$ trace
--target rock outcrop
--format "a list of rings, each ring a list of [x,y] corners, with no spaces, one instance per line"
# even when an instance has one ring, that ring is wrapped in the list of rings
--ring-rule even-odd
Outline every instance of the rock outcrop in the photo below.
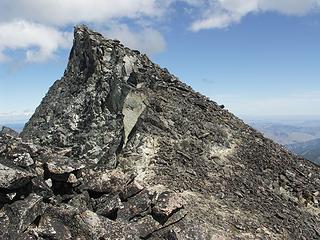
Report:
[[[144,55],[126,48],[118,40],[109,40],[83,26],[77,26],[75,30],[75,38],[68,65],[63,78],[54,84],[19,137],[6,133],[0,134],[0,239],[11,239],[189,239],[320,239],[320,168],[313,163],[293,155],[255,130],[214,102],[194,91],[164,69],[153,63]]]

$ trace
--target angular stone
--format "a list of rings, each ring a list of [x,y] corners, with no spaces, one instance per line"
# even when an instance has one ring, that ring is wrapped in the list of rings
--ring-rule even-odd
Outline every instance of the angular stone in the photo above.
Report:
[[[28,167],[34,164],[34,160],[32,158],[29,153],[23,153],[16,157],[13,161],[14,164],[19,166],[22,167]]]
[[[168,191],[160,193],[156,200],[155,205],[152,209],[152,213],[155,217],[157,219],[161,222],[165,222],[170,216],[171,214],[180,209],[183,208],[183,204],[181,198],[178,197],[176,193]]]
[[[14,137],[18,137],[19,135],[19,133],[12,129],[8,127],[4,126],[3,126],[0,132],[0,135],[8,135]]]
[[[118,170],[108,170],[93,172],[95,171],[90,170],[83,178],[83,188],[90,191],[94,192],[105,193],[115,193],[120,192],[121,189],[125,186],[129,179],[129,176]]]
[[[123,240],[121,239],[135,240],[139,239],[139,234],[137,230],[133,225],[119,221],[113,221],[103,217],[98,216],[96,213],[90,211],[86,211],[82,213],[78,216],[80,226],[84,228],[89,234],[92,239],[102,239]]]
[[[70,229],[64,224],[62,220],[55,218],[52,217],[46,214],[47,215],[42,216],[39,222],[38,227],[34,230],[37,234],[39,236],[43,236],[47,238],[45,239],[64,239],[69,240],[67,239],[72,239],[72,235]]]
[[[55,155],[50,155],[47,160],[46,158],[46,163],[47,169],[51,174],[62,175],[60,174],[70,173],[77,170],[84,168],[85,166],[86,165],[81,162],[75,161],[69,158],[70,157]]]
[[[86,192],[83,193],[75,196],[67,203],[70,205],[74,207],[83,211],[88,210],[93,210],[93,207],[95,204],[94,200],[90,198],[89,194]]]
[[[18,235],[27,229],[37,218],[43,214],[46,208],[45,204],[43,202],[43,198],[35,194],[30,194],[26,199],[14,202],[13,204],[4,207],[4,212],[3,219],[9,219],[9,224],[7,224],[6,231],[10,236]]]
[[[123,208],[123,204],[122,204],[120,199],[118,195],[103,195],[102,197],[96,200],[96,204],[95,207],[96,211],[95,212],[99,215],[106,217],[112,220],[116,220],[117,218],[118,210],[122,208]]]
[[[13,166],[8,166],[0,163],[0,188],[5,189],[11,190],[20,188],[24,186],[28,183],[29,183],[32,178],[33,176],[34,178],[34,174],[31,173]]]
[[[162,227],[162,225],[157,221],[153,219],[151,215],[149,215],[145,217],[138,220],[137,222],[137,226],[139,233],[140,237],[143,239],[148,239],[148,237],[152,236],[152,233],[156,231]]]
[[[134,220],[142,218],[150,214],[152,205],[151,197],[147,191],[144,191],[128,199],[124,202],[123,201],[123,206],[118,212],[118,218],[129,221],[129,220],[134,221]]]
[[[131,197],[137,194],[143,190],[144,188],[142,184],[142,183],[137,180],[133,180],[129,185],[124,187],[122,191],[120,193],[120,197],[122,200],[126,200]]]
[[[67,182],[72,184],[77,183],[78,180],[76,176],[72,173],[70,173],[68,177]]]

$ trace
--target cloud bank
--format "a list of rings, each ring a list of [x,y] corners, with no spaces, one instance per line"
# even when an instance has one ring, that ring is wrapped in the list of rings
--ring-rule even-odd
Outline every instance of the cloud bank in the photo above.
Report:
[[[157,53],[163,51],[165,47],[165,42],[164,38],[160,32],[151,27],[140,26],[136,32],[129,29],[128,25],[119,22],[123,19],[129,19],[133,22],[143,21],[153,21],[160,18],[164,15],[165,10],[171,2],[170,0],[119,0],[115,1],[103,0],[45,0],[0,0],[0,62],[11,60],[6,52],[12,50],[21,50],[25,52],[25,60],[28,62],[36,62],[45,61],[52,58],[59,49],[68,48],[70,47],[72,33],[61,30],[66,28],[71,29],[71,26],[81,23],[86,23],[97,27],[99,31],[105,31],[109,37],[118,38],[130,46],[148,54]]]
[[[59,26],[65,26],[69,24],[76,24],[80,22],[98,23],[102,23],[112,19],[125,17],[126,18],[136,19],[142,17],[160,17],[165,11],[171,1],[167,0],[88,0],[1,0],[0,5],[0,20],[7,20],[23,19],[30,21]]]
[[[316,10],[319,10],[320,4],[320,0],[205,0],[207,1],[202,1],[202,5],[198,6],[200,13],[200,18],[194,21],[190,27],[192,31],[197,31],[205,29],[224,28],[236,23],[240,22],[242,18],[249,14],[254,13],[261,13],[270,11],[275,12],[282,14],[288,15],[299,16],[304,15]]]
[[[128,26],[123,24],[117,25],[112,26],[109,30],[104,33],[105,36],[113,38],[120,39],[124,44],[132,49],[138,49],[143,52],[151,54],[160,52],[164,51],[166,44],[165,40],[161,33],[151,28],[144,28],[139,31],[134,31],[130,30]]]
[[[15,111],[11,112],[0,112],[0,125],[10,123],[20,123],[20,122],[24,123],[31,117],[34,112],[35,111],[26,110],[19,112]]]
[[[54,57],[54,52],[61,48],[69,47],[72,41],[72,37],[69,33],[60,31],[54,28],[34,23],[23,21],[12,21],[14,22],[0,23],[0,60],[5,61],[10,59],[6,56],[3,51],[8,50],[26,49],[26,60],[30,62],[34,62],[43,61],[50,58]]]
[[[221,29],[240,22],[246,16],[253,13],[257,14],[270,11],[288,15],[299,16],[307,14],[314,11],[318,11],[320,7],[320,0],[133,0],[35,0],[0,0],[0,62],[11,60],[6,52],[14,50],[21,50],[25,52],[25,60],[29,62],[45,61],[54,57],[58,49],[69,48],[71,32],[66,32],[62,29],[71,29],[72,25],[84,23],[94,26],[100,31],[105,32],[107,36],[117,38],[131,47],[149,54],[161,52],[165,49],[165,39],[159,30],[170,14],[181,12],[181,8],[172,10],[179,2],[191,9],[194,14],[189,16],[190,30],[195,32],[207,29]],[[127,22],[132,23],[136,28],[130,28]]]

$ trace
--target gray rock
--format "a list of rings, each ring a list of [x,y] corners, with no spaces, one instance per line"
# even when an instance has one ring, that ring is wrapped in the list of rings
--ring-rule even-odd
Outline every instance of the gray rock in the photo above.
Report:
[[[99,215],[106,217],[113,220],[116,220],[118,216],[117,217],[118,211],[119,209],[123,208],[123,205],[118,195],[103,195],[102,197],[96,200],[96,207],[95,205],[96,210],[95,212]]]
[[[14,137],[18,137],[19,135],[19,133],[12,129],[8,127],[4,126],[3,126],[0,132],[0,135],[8,135]]]
[[[35,175],[31,173],[13,166],[3,165],[5,164],[0,163],[0,189],[5,189],[10,190],[17,189],[23,187],[28,183],[29,183],[32,177]]]
[[[159,222],[165,223],[170,216],[171,215],[176,211],[183,208],[182,199],[177,196],[178,195],[172,192],[166,191],[167,192],[162,192],[157,198],[155,204],[155,205],[152,209],[152,214],[153,214],[155,218],[159,220]]]
[[[73,197],[72,198],[68,203],[70,205],[77,208],[82,210],[84,211],[88,209],[89,210],[93,210],[94,206],[95,206],[95,202],[94,200],[90,198],[89,194],[86,192],[83,193],[78,195],[77,195]],[[96,208],[98,208],[97,206]]]
[[[49,173],[56,175],[69,174],[73,172],[81,169],[85,167],[85,164],[81,163],[83,162],[78,162],[65,156],[54,155],[50,155],[46,160],[46,167]]]
[[[217,104],[193,90],[166,70],[153,63],[144,55],[124,47],[117,41],[109,40],[83,26],[77,26],[75,30],[75,37],[67,68],[63,77],[54,84],[22,132],[21,138],[0,133],[0,225],[0,239],[201,239],[319,239],[320,168],[310,162],[291,154],[281,146],[271,141]],[[34,163],[26,161],[30,155]],[[27,158],[18,162],[21,155]]]
[[[134,221],[147,217],[149,214],[151,217],[152,200],[150,195],[148,191],[144,191],[134,196],[124,202],[123,203],[123,207],[119,209],[118,214],[118,218],[121,219],[128,221]]]
[[[120,193],[120,197],[122,200],[126,200],[131,197],[137,194],[143,190],[144,189],[143,184],[136,180],[133,180],[130,184],[123,188],[123,189]]]
[[[34,160],[32,158],[29,153],[22,153],[24,154],[19,154],[13,161],[15,165],[17,165],[21,167],[28,167],[34,164]]]
[[[92,192],[103,193],[119,193],[126,185],[129,180],[129,176],[118,170],[111,170],[97,171],[93,171],[92,169],[85,173],[84,172],[83,181],[83,186],[82,184],[83,189],[88,190]]]
[[[35,194],[31,194],[24,200],[17,201],[10,205],[11,206],[6,205],[3,209],[0,219],[1,226],[5,226],[0,234],[3,238],[1,239],[13,239],[23,233],[37,218],[44,214],[46,207],[42,200],[43,198]]]
[[[37,227],[37,228],[33,230],[36,232],[37,236],[42,236],[46,239],[66,239],[64,240],[72,239],[72,234],[69,228],[65,225],[61,219],[56,218],[52,218],[50,215],[44,214],[41,218]]]

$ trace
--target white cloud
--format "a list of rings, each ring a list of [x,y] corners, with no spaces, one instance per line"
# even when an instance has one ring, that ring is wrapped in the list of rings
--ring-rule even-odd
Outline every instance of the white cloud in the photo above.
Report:
[[[201,17],[193,22],[191,26],[191,30],[196,31],[204,29],[219,28],[223,28],[227,27],[232,24],[240,22],[242,18],[251,13],[271,11],[277,12],[283,14],[290,15],[294,15],[298,16],[306,14],[320,7],[320,0],[208,0],[201,5],[200,12]]]
[[[145,53],[150,54],[162,52],[165,48],[166,43],[164,38],[161,33],[151,28],[145,28],[139,31],[131,31],[127,25],[122,24],[120,25],[115,25],[105,32],[105,36],[109,38],[115,38],[121,40],[124,44],[132,49],[137,49]]]
[[[228,26],[232,23],[236,23],[240,21],[241,17],[237,16],[231,16],[230,14],[226,14],[220,13],[219,14],[215,14],[209,17],[203,18],[205,19],[195,21],[192,25],[190,30],[197,31],[205,29],[220,28],[224,28]]]
[[[10,58],[4,54],[4,50],[7,49],[15,50],[22,49],[26,50],[26,60],[30,62],[34,62],[43,61],[54,56],[54,53],[60,48],[65,48],[70,46],[71,42],[71,34],[69,33],[59,31],[54,28],[46,26],[39,24],[32,23],[24,21],[15,21],[11,22],[5,23],[0,23],[0,61],[4,61]]]
[[[0,62],[8,61],[10,57],[5,54],[6,50],[23,50],[26,54],[26,60],[30,62],[40,61],[44,61],[53,57],[56,51],[62,48],[68,48],[70,44],[70,33],[65,33],[60,29],[81,23],[85,23],[89,25],[101,26],[98,28],[109,29],[107,32],[120,39],[131,47],[139,49],[147,53],[153,53],[162,51],[165,47],[165,41],[161,33],[155,30],[151,27],[143,27],[140,23],[152,22],[160,17],[164,14],[166,9],[174,0],[68,0],[0,0]],[[140,26],[140,30],[134,32],[125,25],[115,26],[114,22],[118,23],[123,19],[131,19]]]
[[[320,0],[0,0],[0,62],[6,61],[10,58],[5,53],[9,50],[25,50],[27,61],[44,61],[53,57],[57,50],[69,47],[71,33],[65,33],[61,29],[80,23],[84,23],[105,29],[109,36],[119,38],[127,45],[147,53],[155,53],[163,51],[165,47],[165,40],[162,34],[153,27],[162,22],[155,20],[160,18],[164,19],[171,12],[169,8],[174,6],[178,2],[183,2],[191,8],[193,13],[199,13],[195,16],[190,16],[190,21],[194,21],[190,28],[194,31],[215,28],[224,28],[239,22],[248,14],[269,11],[275,11],[283,14],[296,15],[303,15],[320,6]],[[138,27],[138,31],[134,31],[126,25],[118,23],[128,19]]]
[[[98,22],[102,23],[111,19],[124,17],[127,18],[136,18],[144,16],[153,17],[160,17],[165,11],[166,7],[170,4],[171,0],[92,0],[0,0],[0,20],[10,21],[18,18],[42,23],[60,26],[82,22],[96,23]]]
[[[262,11],[276,11],[284,14],[293,15],[302,15],[306,14],[316,8],[320,6],[320,1],[318,0],[261,0],[257,2],[259,2],[259,6]]]
[[[19,111],[21,112],[16,111],[8,112],[0,112],[0,124],[6,123],[10,123],[25,122],[31,117],[34,112],[35,111],[25,110],[23,111]]]
[[[25,110],[21,112],[12,111],[14,112],[0,112],[0,117],[11,117],[22,116],[27,117],[31,116],[34,112],[35,111]]]

